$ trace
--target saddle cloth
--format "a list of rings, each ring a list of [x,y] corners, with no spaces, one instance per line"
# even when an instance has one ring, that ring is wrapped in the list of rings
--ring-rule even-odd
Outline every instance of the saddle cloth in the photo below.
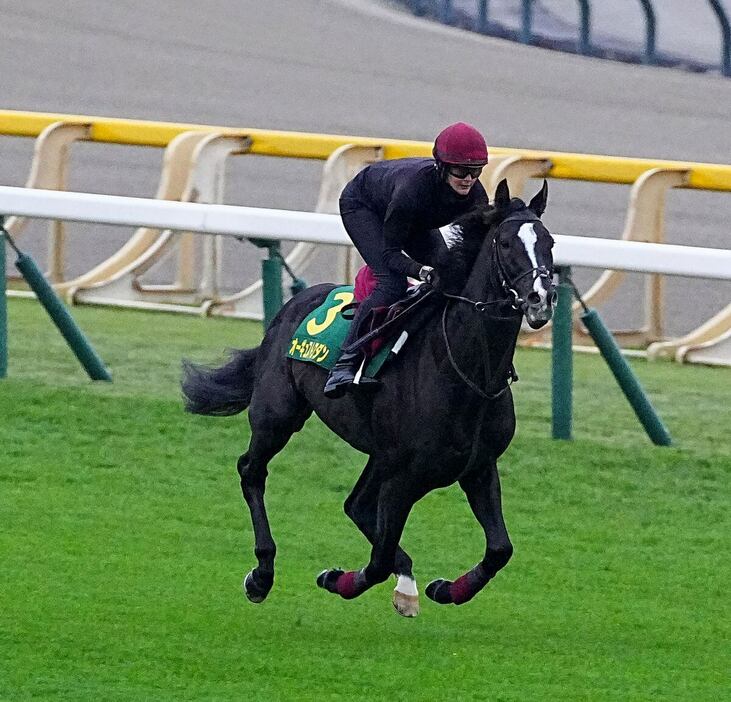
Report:
[[[340,286],[331,290],[324,302],[305,317],[297,328],[288,348],[287,356],[292,359],[314,363],[329,370],[333,367],[339,355],[342,344],[347,334],[351,320],[344,315],[355,300],[354,286]],[[372,346],[362,373],[372,378],[377,374],[391,354],[397,354],[405,341],[405,333],[399,336],[374,340],[382,343]],[[378,322],[388,310],[384,307],[377,317]],[[378,324],[372,319],[368,321],[373,329]]]

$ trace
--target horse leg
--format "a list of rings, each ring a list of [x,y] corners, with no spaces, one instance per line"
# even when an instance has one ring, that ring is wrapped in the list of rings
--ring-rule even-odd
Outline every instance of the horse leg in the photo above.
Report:
[[[273,584],[276,547],[271,531],[264,501],[266,479],[268,474],[267,464],[287,444],[293,433],[300,430],[312,410],[295,396],[289,416],[275,410],[285,408],[281,397],[277,400],[278,408],[269,403],[264,407],[258,407],[252,402],[249,416],[252,432],[249,450],[239,458],[237,466],[244,498],[250,511],[255,540],[254,552],[258,563],[244,578],[243,587],[249,601],[260,603],[266,598]]]
[[[376,537],[379,478],[373,466],[373,460],[370,458],[365,468],[344,505],[345,512],[369,541],[372,545]],[[397,579],[397,583],[393,592],[392,602],[397,612],[406,617],[413,617],[418,615],[420,610],[418,592],[412,569],[412,558],[398,545],[395,556],[393,572]]]
[[[473,471],[468,475],[461,478],[459,482],[477,519],[484,529],[487,544],[484,558],[476,566],[453,582],[441,579],[431,582],[426,589],[426,595],[431,599],[441,604],[463,604],[471,599],[505,566],[512,555],[513,547],[509,538],[502,514],[500,485],[496,462],[492,459],[485,470]]]
[[[402,479],[392,478],[381,484],[378,491],[376,528],[369,562],[362,570],[344,572],[338,569],[325,570],[318,578],[318,585],[346,599],[355,598],[373,586],[386,580],[394,569],[396,553],[406,520],[416,499]]]

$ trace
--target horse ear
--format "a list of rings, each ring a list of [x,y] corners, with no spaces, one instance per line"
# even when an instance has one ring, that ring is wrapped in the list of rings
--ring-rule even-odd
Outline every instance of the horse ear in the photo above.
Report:
[[[498,183],[495,193],[494,204],[496,209],[504,211],[508,209],[510,204],[510,194],[507,179],[503,179]]]
[[[542,187],[538,194],[531,200],[528,206],[538,217],[541,217],[545,210],[547,201],[548,190],[547,181],[544,179]]]

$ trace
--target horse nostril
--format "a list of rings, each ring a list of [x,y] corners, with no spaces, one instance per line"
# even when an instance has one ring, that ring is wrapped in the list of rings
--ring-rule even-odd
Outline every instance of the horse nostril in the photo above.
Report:
[[[533,291],[526,296],[526,302],[530,305],[537,305],[542,301],[540,296],[537,292]]]

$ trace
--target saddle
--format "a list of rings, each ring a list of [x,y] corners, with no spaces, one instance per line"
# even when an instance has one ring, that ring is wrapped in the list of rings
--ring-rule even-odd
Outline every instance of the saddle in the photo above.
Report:
[[[341,350],[347,353],[363,349],[367,358],[375,356],[385,343],[399,333],[406,334],[403,328],[406,320],[419,306],[426,299],[433,293],[433,289],[424,285],[418,285],[409,289],[407,296],[388,307],[378,307],[373,309],[361,323],[357,340]],[[352,319],[355,309],[359,303],[354,302],[344,308],[343,313],[346,319]]]
[[[308,313],[294,332],[286,355],[294,360],[310,362],[329,370],[333,367],[343,348],[343,342],[347,335],[356,299],[353,286],[340,286],[331,290],[321,305]],[[402,348],[408,335],[404,328],[415,310],[423,307],[419,303],[430,297],[433,291],[427,286],[416,287],[403,299],[391,306],[372,310],[361,326],[359,338],[347,348],[354,350],[364,348],[366,357],[363,372],[369,377],[374,377],[386,361]]]

